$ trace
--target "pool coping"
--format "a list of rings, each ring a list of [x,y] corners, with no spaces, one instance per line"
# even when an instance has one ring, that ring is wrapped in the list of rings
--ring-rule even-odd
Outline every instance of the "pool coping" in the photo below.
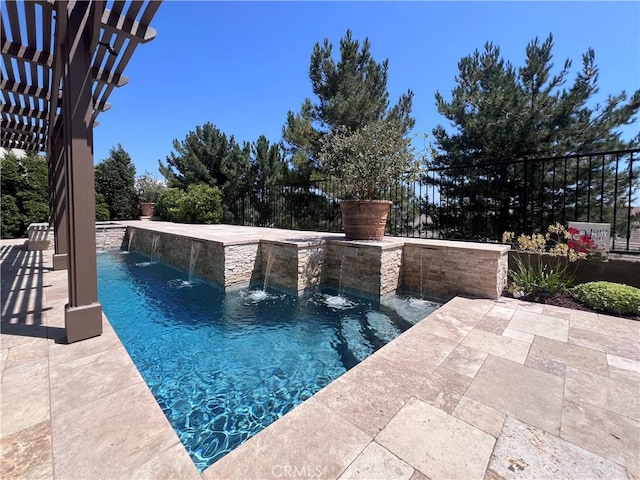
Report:
[[[605,467],[601,479],[612,473],[638,476],[638,414],[613,400],[612,392],[624,400],[640,375],[640,331],[638,322],[502,298],[494,301],[457,297],[200,474],[195,467],[105,316],[103,336],[69,345],[62,343],[63,306],[66,301],[66,272],[51,270],[51,253],[26,252],[16,243],[18,255],[9,269],[3,261],[3,292],[15,294],[11,312],[4,312],[0,364],[2,375],[2,461],[0,468],[6,478],[42,477],[65,478],[275,478],[292,477],[353,478],[354,471],[388,471],[388,478],[444,478],[446,471],[422,457],[419,440],[412,445],[402,444],[403,437],[421,438],[412,426],[427,418],[438,420],[434,426],[451,424],[478,438],[477,444],[453,448],[460,458],[470,456],[477,475],[503,474],[504,442],[514,422],[527,426],[559,452],[581,452],[576,464],[586,468],[597,462]],[[512,371],[541,381],[540,388],[550,391],[562,380],[552,411],[559,409],[561,415],[548,425],[536,425],[514,405],[496,405],[481,387],[495,365],[508,372]],[[588,426],[597,419],[621,436],[626,446],[614,448]],[[580,429],[580,410],[591,416],[585,431]],[[442,456],[453,449],[450,439],[442,438]],[[568,354],[579,348],[584,360]],[[524,458],[533,458],[531,452],[516,450]],[[598,362],[584,363],[586,357],[598,358]],[[570,478],[573,470],[558,470]],[[407,434],[397,435],[403,424]],[[530,408],[540,409],[532,398]]]

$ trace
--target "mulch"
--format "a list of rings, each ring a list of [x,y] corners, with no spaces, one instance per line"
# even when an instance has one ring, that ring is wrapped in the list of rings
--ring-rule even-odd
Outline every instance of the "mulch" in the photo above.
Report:
[[[587,311],[597,313],[601,313],[609,315],[633,320],[640,321],[640,317],[632,314],[625,314],[621,315],[614,313],[595,310],[580,302],[573,298],[569,292],[565,291],[546,297],[540,296],[528,295],[518,298],[521,300],[568,308],[576,310]],[[513,297],[505,288],[503,295],[507,297]]]

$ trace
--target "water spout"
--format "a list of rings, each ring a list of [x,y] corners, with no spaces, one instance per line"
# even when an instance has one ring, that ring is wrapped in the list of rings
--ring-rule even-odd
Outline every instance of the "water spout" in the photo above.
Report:
[[[345,247],[342,254],[340,267],[338,291],[339,297],[343,296],[344,291],[343,282],[343,271],[344,261],[347,249],[346,247]]]
[[[195,273],[195,267],[196,263],[202,244],[201,242],[193,241],[191,243],[190,259],[188,275],[188,282],[191,283],[194,281]]]
[[[159,246],[160,238],[160,234],[156,233],[153,236],[152,241],[151,256],[151,260],[153,261],[157,253],[158,248]]]
[[[103,234],[102,245],[100,250],[103,251],[107,250],[106,249],[107,242],[109,229],[103,228],[102,230]]]
[[[133,240],[135,232],[135,230],[130,230],[129,233],[128,237],[127,250],[128,252],[131,251],[131,247]]]
[[[420,258],[420,292],[421,298],[424,298],[423,279],[423,252],[421,249]]]
[[[427,293],[426,291],[427,296],[430,296],[429,285],[429,278],[431,269],[434,261],[434,257],[428,257],[429,262],[426,271],[426,275],[423,275],[424,263],[424,250],[421,250],[420,259],[420,295],[423,300],[425,297],[425,286],[427,289]]]
[[[263,292],[265,292],[267,287],[273,262],[273,260],[275,256],[274,249],[275,251],[275,245],[271,245],[269,252],[267,263],[267,266],[263,283]]]

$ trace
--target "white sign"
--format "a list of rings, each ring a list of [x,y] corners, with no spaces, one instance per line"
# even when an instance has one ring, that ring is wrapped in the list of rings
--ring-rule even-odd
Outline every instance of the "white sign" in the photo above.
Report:
[[[578,233],[573,234],[570,239],[576,240],[585,235],[589,236],[596,245],[599,251],[608,252],[610,244],[610,223],[599,223],[577,222],[568,222],[569,229],[574,229],[578,230]]]

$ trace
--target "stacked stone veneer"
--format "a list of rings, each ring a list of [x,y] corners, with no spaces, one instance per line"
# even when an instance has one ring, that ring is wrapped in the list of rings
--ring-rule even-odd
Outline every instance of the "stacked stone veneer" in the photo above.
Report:
[[[162,232],[138,228],[128,227],[128,234],[131,238],[130,249],[160,260],[183,270],[189,271],[192,245],[196,242],[200,244],[197,260],[194,266],[194,272],[196,276],[224,287],[232,287],[239,284],[243,284],[261,278],[259,248],[257,243],[226,245],[221,242],[210,241]],[[155,252],[153,248],[154,238],[157,238]]]
[[[402,264],[402,287],[404,291],[424,296],[445,296],[464,295],[487,298],[498,298],[506,285],[508,266],[508,246],[488,244],[436,240],[416,242],[407,241],[404,246]]]
[[[381,242],[328,241],[326,259],[326,270],[325,283],[336,288],[377,296],[395,292],[399,286],[402,251],[402,244],[388,244]]]
[[[327,245],[324,241],[312,242],[290,242],[268,241],[262,240],[260,244],[260,257],[262,280],[270,287],[276,287],[287,291],[300,293],[325,283],[326,271],[326,257]]]
[[[123,226],[114,226],[108,225],[104,226],[96,225],[95,229],[96,247],[99,250],[122,249],[122,248],[126,249],[125,237],[127,228]]]
[[[195,268],[196,276],[225,287],[233,287],[255,282],[266,282],[267,286],[295,293],[323,285],[329,286],[374,297],[398,291],[424,296],[448,297],[459,294],[489,298],[498,298],[506,284],[509,246],[460,242],[394,239],[381,242],[360,242],[341,240],[289,241],[264,240],[241,243],[227,243],[193,238],[129,226],[128,233],[131,238],[131,249],[156,258],[184,270],[188,270],[192,244],[198,241],[201,245]],[[157,240],[157,250],[153,253],[154,236]],[[128,237],[122,242],[126,245],[129,241]]]

